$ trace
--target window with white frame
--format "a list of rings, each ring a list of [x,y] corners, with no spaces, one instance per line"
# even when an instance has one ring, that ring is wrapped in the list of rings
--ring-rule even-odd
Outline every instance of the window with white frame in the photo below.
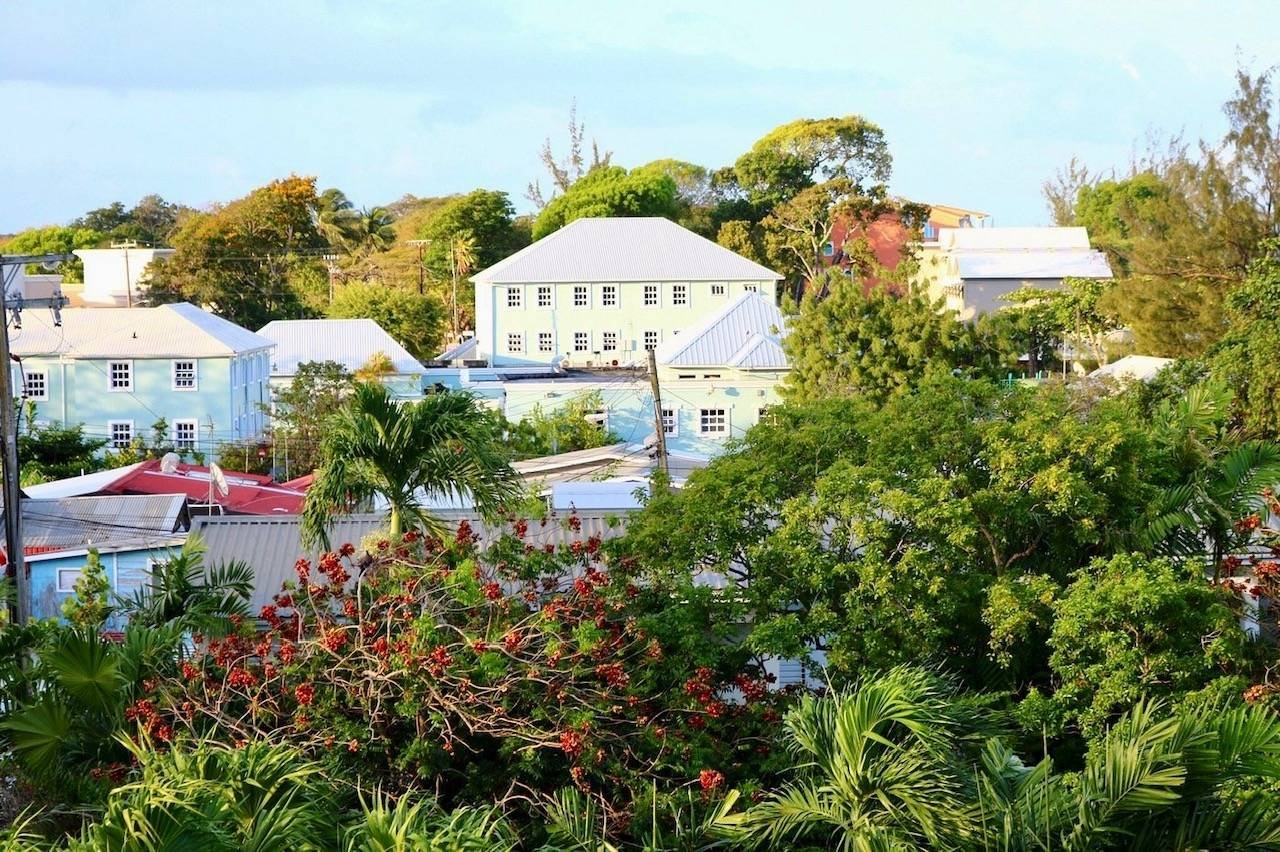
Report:
[[[723,284],[711,284],[711,294],[714,296],[722,296],[726,294],[726,286]]]
[[[521,308],[523,303],[522,298],[522,290],[518,287],[508,287],[506,290],[506,306],[509,308]]]
[[[754,284],[744,284],[744,292],[758,292],[758,285]]]
[[[699,433],[709,435],[728,434],[728,422],[727,411],[722,408],[702,408],[699,413]]]
[[[646,351],[656,349],[659,343],[659,332],[650,330],[643,333],[644,348]]]
[[[47,373],[43,371],[24,371],[23,397],[36,401],[43,401],[48,399],[48,388]]]
[[[132,369],[133,365],[131,361],[110,361],[108,365],[109,391],[131,391],[133,387],[133,378]]]
[[[661,416],[664,434],[673,436],[678,435],[678,423],[677,410],[673,407],[664,407],[662,409]]]
[[[509,332],[506,336],[506,352],[516,354],[522,353],[524,348],[524,341],[523,334],[519,332]]]
[[[589,296],[589,288],[585,285],[575,285],[573,291],[573,303],[574,307],[588,307],[590,303]]]
[[[537,286],[536,296],[537,302],[537,307],[542,308],[551,308],[553,303],[552,287],[544,285]]]
[[[538,351],[541,353],[553,353],[553,336],[551,332],[538,332]]]
[[[134,436],[134,426],[133,421],[110,421],[108,425],[110,445],[116,449],[121,449],[129,447],[132,443]]]
[[[617,285],[602,285],[601,290],[601,307],[617,307],[619,303],[618,296],[618,289]]]
[[[660,299],[660,287],[656,284],[645,284],[643,292],[643,302],[644,306],[658,306]]]
[[[172,386],[174,390],[180,390],[193,391],[197,389],[197,362],[193,360],[174,360],[171,365],[172,371]]]
[[[590,340],[589,333],[585,331],[575,331],[573,338],[573,348],[575,352],[586,352],[590,350]]]
[[[194,419],[183,419],[173,421],[173,437],[175,448],[182,450],[196,450],[198,445],[198,421]]]
[[[619,335],[617,331],[603,331],[601,337],[601,347],[602,351],[610,352],[617,351],[618,347]]]
[[[74,592],[76,583],[83,574],[83,568],[61,568],[57,570],[57,592]]]
[[[603,432],[608,432],[608,413],[606,409],[600,408],[588,413],[584,415],[584,419],[598,427]]]
[[[674,284],[672,287],[672,304],[675,306],[684,306],[688,304],[688,287],[684,284]]]

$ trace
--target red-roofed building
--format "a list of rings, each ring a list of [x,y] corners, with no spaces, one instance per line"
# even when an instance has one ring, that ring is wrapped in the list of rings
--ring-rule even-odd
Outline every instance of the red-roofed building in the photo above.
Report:
[[[826,263],[848,270],[852,263],[852,247],[845,248],[847,242],[865,237],[868,247],[879,266],[891,270],[896,269],[911,236],[908,230],[896,216],[886,215],[866,226],[840,219],[834,223],[830,240],[823,252]],[[921,232],[921,247],[925,249],[937,246],[938,234],[942,228],[961,228],[980,227],[989,218],[988,214],[944,205],[934,205]],[[868,289],[878,282],[873,275],[866,280],[865,285]]]
[[[298,514],[306,495],[303,490],[275,483],[268,475],[224,471],[229,493],[224,497],[212,483],[208,467],[179,463],[173,473],[161,471],[161,460],[148,460],[123,473],[121,477],[101,487],[99,494],[185,494],[189,500],[192,514],[210,514],[210,500],[214,503],[213,513],[259,515]]]

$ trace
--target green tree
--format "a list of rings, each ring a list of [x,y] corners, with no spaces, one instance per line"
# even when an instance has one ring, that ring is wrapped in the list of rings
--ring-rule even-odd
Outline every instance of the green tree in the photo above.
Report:
[[[97,548],[90,548],[86,557],[85,565],[73,586],[73,595],[62,602],[61,614],[71,625],[88,630],[101,630],[114,611],[110,601],[111,586]]]
[[[1236,416],[1241,425],[1252,434],[1273,439],[1280,438],[1280,367],[1272,356],[1280,344],[1280,239],[1272,239],[1263,245],[1244,283],[1229,294],[1226,300],[1227,329],[1222,339],[1211,352],[1208,359],[1213,373],[1236,391]]]
[[[859,116],[853,115],[839,118],[801,119],[779,126],[757,141],[733,166],[733,177],[749,203],[759,210],[766,212],[821,180],[844,179],[858,189],[858,194],[869,194],[872,187],[886,184],[890,176],[892,160],[881,128]]]
[[[601,394],[597,392],[575,396],[563,404],[548,411],[537,404],[528,416],[515,423],[503,420],[506,442],[513,459],[529,458],[605,446],[618,442],[618,436],[587,418],[603,406]]]
[[[25,486],[97,471],[107,467],[100,452],[107,443],[105,439],[86,437],[82,425],[71,426],[49,425],[24,429],[18,436],[18,449],[22,467],[21,478]]]
[[[425,510],[423,501],[439,498],[469,499],[480,512],[491,513],[517,495],[517,486],[494,421],[484,416],[471,396],[461,393],[436,394],[410,404],[394,400],[383,384],[359,384],[349,402],[329,419],[320,446],[322,464],[307,495],[302,522],[308,540],[326,540],[325,526],[330,514],[376,498],[386,501],[393,536],[410,526],[441,527]]]
[[[473,240],[476,269],[484,269],[527,245],[527,237],[515,225],[515,211],[506,192],[478,188],[469,193],[449,198],[423,222],[414,237],[430,241],[425,250],[425,261],[432,277],[445,281],[451,277],[450,247],[458,237]]]
[[[24,254],[28,255],[51,254],[69,254],[75,249],[100,247],[108,238],[105,233],[85,227],[63,226],[46,226],[24,230],[4,241],[0,248],[5,254]],[[78,282],[83,280],[83,262],[73,257],[59,267],[65,282]],[[40,273],[41,268],[29,265],[27,272]]]
[[[1097,279],[1064,278],[1060,290],[1023,287],[1003,298],[1011,304],[1004,311],[1021,315],[1015,327],[1027,330],[1030,350],[1042,350],[1047,346],[1070,344],[1101,366],[1109,361],[1109,336],[1121,327],[1117,319],[1104,308],[1105,300],[1111,288],[1110,282]],[[1033,371],[1038,369],[1033,362]]]
[[[320,464],[320,447],[327,419],[343,406],[354,390],[354,378],[336,361],[300,363],[289,386],[273,392],[272,440],[277,452],[277,460],[285,469],[285,478],[313,472]]]
[[[1048,641],[1053,687],[1047,702],[1036,692],[1023,703],[1027,717],[1022,720],[1034,731],[1060,732],[1066,727],[1078,726],[1087,738],[1099,737],[1108,725],[1144,697],[1179,697],[1206,687],[1214,678],[1237,672],[1247,664],[1246,638],[1222,591],[1205,580],[1199,567],[1179,568],[1167,559],[1150,559],[1133,553],[1100,560],[1081,570],[1053,606],[1053,621]]]
[[[602,166],[586,174],[561,195],[549,202],[534,222],[532,235],[535,240],[550,234],[572,221],[583,217],[658,216],[675,219],[680,215],[676,183],[670,176],[660,171],[639,169],[632,172],[618,166]]]
[[[184,632],[224,634],[231,630],[231,618],[245,618],[249,615],[247,603],[253,590],[253,570],[245,563],[234,563],[205,567],[203,545],[198,536],[191,535],[178,551],[153,564],[148,582],[130,597],[121,601],[122,612],[132,626],[177,629]]]
[[[316,222],[321,199],[316,194],[314,178],[293,176],[271,183],[214,211],[186,217],[173,236],[174,257],[151,264],[145,297],[152,304],[181,301],[210,306],[215,313],[242,326],[256,329],[272,319],[298,317],[304,313],[302,298],[291,280],[298,268],[317,265],[319,255],[329,247]]]
[[[434,295],[422,295],[409,291],[390,288],[373,283],[352,283],[341,286],[327,312],[330,318],[367,318],[373,320],[417,358],[423,360],[433,358],[440,350],[446,318],[446,309]]]
[[[866,288],[860,280],[846,278],[839,270],[832,270],[804,296],[788,324],[789,332],[783,343],[792,364],[783,393],[790,399],[810,399],[833,395],[861,394],[880,401],[898,389],[917,385],[927,372],[960,370],[979,365],[989,370],[989,353],[978,352],[972,330],[916,293],[896,294],[881,286]]]

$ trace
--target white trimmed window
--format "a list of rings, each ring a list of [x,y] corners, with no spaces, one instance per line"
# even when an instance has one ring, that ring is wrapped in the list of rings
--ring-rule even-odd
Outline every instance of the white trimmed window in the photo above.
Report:
[[[589,288],[584,285],[575,285],[573,291],[573,307],[588,307],[590,302],[589,295]]]
[[[538,351],[541,353],[553,353],[553,337],[551,332],[538,332]]]
[[[585,331],[576,331],[573,337],[573,348],[575,352],[586,352],[590,350],[590,340],[589,333]]]
[[[23,396],[28,399],[36,401],[44,401],[48,399],[48,388],[47,373],[43,371],[25,371],[24,378]]]
[[[753,293],[758,292],[758,285],[754,284],[744,284],[744,291]]]
[[[193,360],[174,360],[171,365],[172,379],[172,389],[180,391],[192,391],[197,390],[197,362]]]
[[[608,431],[608,413],[606,409],[601,408],[586,414],[584,417],[588,422],[596,426],[602,431]]]
[[[134,437],[134,426],[133,421],[108,421],[109,438],[111,447],[117,449],[122,449],[130,446]]]
[[[513,354],[519,354],[523,352],[524,346],[524,341],[523,334],[518,332],[509,332],[506,336],[506,352]]]
[[[523,304],[522,291],[520,287],[508,287],[506,290],[506,306],[509,308],[521,308]]]
[[[543,285],[537,286],[536,298],[537,307],[542,308],[548,308],[552,307],[553,303],[552,287]]]
[[[175,447],[180,450],[196,450],[198,446],[198,421],[194,419],[182,419],[173,421],[173,438]]]
[[[727,411],[722,408],[704,408],[699,410],[699,430],[702,435],[722,435],[728,433],[728,422]]]
[[[646,351],[656,349],[659,343],[659,331],[644,331],[643,336],[644,348]]]
[[[711,284],[711,294],[714,296],[722,296],[726,294],[726,286],[723,284]]]
[[[57,592],[75,592],[75,584],[79,579],[83,572],[83,568],[62,568],[57,570]]]
[[[660,289],[658,284],[645,284],[643,292],[643,302],[644,306],[658,306],[660,301]]]
[[[132,361],[109,361],[107,370],[109,381],[108,390],[114,392],[132,391],[133,387]]]
[[[617,307],[619,302],[617,285],[601,285],[601,307]]]
[[[612,331],[603,331],[601,337],[601,347],[602,351],[611,352],[618,350],[618,346],[619,336],[618,332]]]
[[[688,287],[684,284],[674,284],[672,287],[672,306],[684,306],[688,305]]]
[[[673,407],[662,407],[661,416],[664,434],[674,436],[678,435],[678,422],[677,409]]]

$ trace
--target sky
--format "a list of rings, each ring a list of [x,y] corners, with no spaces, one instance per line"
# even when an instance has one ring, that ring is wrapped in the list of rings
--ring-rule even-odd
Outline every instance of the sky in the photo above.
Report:
[[[730,164],[771,128],[797,118],[859,114],[883,127],[894,161],[891,191],[914,200],[982,210],[998,225],[1049,224],[1040,185],[1073,156],[1096,169],[1122,168],[1153,133],[1218,138],[1225,127],[1220,105],[1232,93],[1237,65],[1260,69],[1280,62],[1280,25],[1276,2],[981,2],[843,3],[560,0],[458,3],[297,0],[154,2],[146,0],[0,0],[0,116],[0,233],[70,220],[90,209],[152,193],[197,207],[234,198],[290,172],[317,176],[320,187],[338,186],[359,205],[487,188],[507,191],[520,211],[530,210],[524,187],[542,174],[537,154],[547,136],[563,152],[569,106],[574,101],[591,137],[626,167],[669,156],[713,167]]]

